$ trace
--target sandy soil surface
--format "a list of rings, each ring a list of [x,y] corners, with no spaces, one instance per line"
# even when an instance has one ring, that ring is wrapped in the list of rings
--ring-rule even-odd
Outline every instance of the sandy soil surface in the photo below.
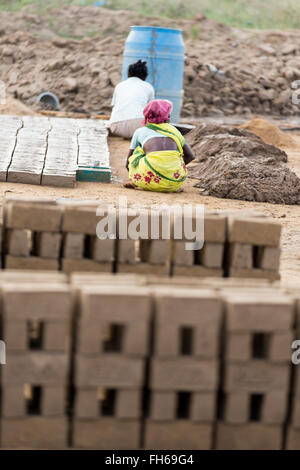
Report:
[[[282,116],[299,116],[299,107],[291,101],[291,83],[300,78],[300,31],[268,31],[238,30],[210,20],[201,15],[189,20],[146,17],[133,12],[112,10],[78,5],[51,10],[46,8],[41,16],[32,5],[18,12],[0,12],[0,75],[6,86],[7,92],[28,106],[40,109],[36,104],[37,97],[43,91],[52,91],[60,99],[62,111],[83,112],[90,114],[108,114],[111,110],[110,104],[114,87],[121,79],[124,44],[131,25],[149,25],[182,29],[185,43],[184,97],[182,115],[187,118],[209,116],[250,116],[254,113]]]
[[[118,203],[119,197],[125,195],[128,199],[128,204],[141,204],[147,206],[154,204],[172,204],[176,203],[185,204],[204,204],[207,210],[223,210],[252,211],[259,212],[279,220],[283,226],[281,273],[283,283],[300,281],[300,206],[281,205],[224,199],[202,196],[197,188],[192,187],[195,181],[189,180],[184,187],[184,192],[177,194],[163,194],[123,188],[123,184],[126,180],[127,174],[125,167],[125,161],[129,146],[128,142],[120,138],[111,137],[109,141],[111,156],[111,163],[113,170],[113,180],[111,184],[79,183],[75,189],[51,187],[9,183],[0,183],[0,196],[1,200],[6,196],[13,196],[55,198],[66,198],[95,199],[109,203]],[[288,154],[290,167],[300,176],[300,150],[285,149]],[[300,135],[295,137],[300,148]]]

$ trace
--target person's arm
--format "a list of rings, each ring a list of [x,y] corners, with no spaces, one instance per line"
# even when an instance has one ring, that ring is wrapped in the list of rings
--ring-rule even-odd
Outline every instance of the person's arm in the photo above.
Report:
[[[188,164],[195,159],[194,153],[193,152],[189,145],[185,143],[185,145],[183,147],[183,156],[184,162],[186,165]]]
[[[128,170],[129,163],[129,159],[132,155],[134,153],[134,149],[130,149],[127,157],[126,164],[126,169]]]
[[[134,152],[134,151],[139,144],[138,142],[137,133],[138,130],[136,130],[133,135],[131,142],[129,152],[126,161],[126,168],[128,171],[129,159],[132,155]]]

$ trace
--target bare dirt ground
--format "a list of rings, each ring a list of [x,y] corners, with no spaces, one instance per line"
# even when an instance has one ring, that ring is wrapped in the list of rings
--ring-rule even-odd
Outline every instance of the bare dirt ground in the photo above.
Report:
[[[193,187],[194,181],[190,179],[185,185],[183,193],[175,194],[164,194],[123,188],[123,184],[126,180],[127,174],[125,167],[125,160],[129,146],[129,142],[119,138],[111,137],[109,141],[111,156],[111,163],[113,170],[113,179],[112,184],[78,183],[75,189],[28,185],[26,184],[0,183],[0,197],[2,202],[5,196],[22,196],[26,198],[38,197],[49,198],[64,198],[95,199],[109,203],[118,203],[119,197],[125,195],[128,199],[128,204],[139,204],[147,206],[164,203],[169,204],[204,204],[207,210],[223,210],[252,211],[259,212],[278,220],[283,224],[282,247],[281,274],[283,283],[298,282],[300,277],[300,206],[281,205],[214,198],[200,195],[199,189]],[[288,154],[290,167],[300,176],[300,150],[295,150],[285,149]],[[295,136],[300,149],[300,136]]]
[[[52,91],[60,98],[62,111],[81,112],[92,114],[106,114],[110,112],[111,97],[115,86],[121,78],[124,44],[131,25],[148,25],[178,28],[182,29],[185,43],[186,55],[184,79],[184,96],[182,116],[189,118],[208,116],[250,116],[254,113],[282,116],[299,116],[299,107],[291,102],[291,83],[300,78],[300,31],[260,31],[231,28],[208,19],[201,15],[191,20],[145,17],[134,12],[109,10],[97,7],[74,6],[45,11],[42,15],[32,6],[17,12],[0,12],[0,76],[10,94],[32,108],[36,105],[37,96],[43,91]]]

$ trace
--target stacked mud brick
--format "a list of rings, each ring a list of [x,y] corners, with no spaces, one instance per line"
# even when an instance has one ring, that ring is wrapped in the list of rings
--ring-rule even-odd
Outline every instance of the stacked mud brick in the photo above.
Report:
[[[185,238],[184,231],[182,231],[182,240],[172,240],[172,275],[208,277],[222,277],[225,251],[226,233],[226,229],[227,217],[220,215],[206,212],[204,222],[204,231],[203,236],[204,244],[201,249],[193,249],[192,244],[196,239],[189,240]],[[179,222],[175,215],[174,226]],[[197,223],[193,217],[192,224]]]
[[[229,247],[227,273],[230,277],[259,278],[267,278],[273,280],[279,279],[280,247],[281,225],[275,221],[270,220],[262,217],[243,217],[239,218],[237,214],[236,216],[228,216],[228,237]]]
[[[137,210],[130,208],[126,212],[121,207],[117,213],[117,235],[116,270],[119,273],[132,273],[145,274],[166,275],[170,275],[170,240],[166,239],[162,239],[161,227],[162,221],[162,213],[157,210],[154,214],[155,220],[149,209],[145,209]],[[135,240],[130,232],[131,223],[135,225],[138,216],[140,222],[139,229],[134,234]],[[158,227],[154,237],[152,231],[154,226]],[[142,230],[146,225],[147,229],[143,235]]]
[[[274,280],[279,279],[280,239],[281,225],[264,217],[235,213],[205,213],[204,224],[193,214],[188,221],[181,210],[173,212],[172,205],[166,212],[158,209],[156,223],[152,220],[152,211],[145,209],[136,210],[130,207],[126,212],[126,226],[121,229],[121,217],[124,211],[121,207],[115,210],[115,221],[112,226],[103,224],[109,213],[108,207],[103,205],[97,214],[97,201],[44,201],[39,200],[35,202],[7,201],[4,222],[4,240],[1,246],[6,256],[4,267],[11,269],[61,269],[67,273],[78,271],[133,273],[178,276],[263,278]],[[195,238],[188,238],[185,232],[186,224],[193,226],[197,223],[203,227],[203,248],[196,238],[197,230],[193,227]],[[147,219],[148,229],[146,236],[136,230],[135,238],[130,235],[130,224],[138,226],[137,219],[142,222]],[[170,230],[169,238],[162,233],[163,218],[169,212]],[[99,235],[110,228],[112,232],[112,238],[100,239]],[[152,234],[157,222],[159,231]]]
[[[283,426],[287,419],[290,384],[291,362],[291,346],[294,334],[294,302],[291,297],[273,289],[273,291],[256,291],[229,293],[225,295],[226,307],[225,352],[224,374],[222,387],[223,399],[220,405],[220,421],[218,425],[217,438],[217,449],[241,450],[280,449],[283,444]]]
[[[210,449],[213,444],[213,433],[216,416],[218,382],[219,372],[219,344],[222,310],[222,302],[216,296],[215,292],[208,290],[197,291],[180,288],[163,287],[155,290],[154,349],[150,364],[149,391],[149,412],[145,430],[145,447],[151,449]]]
[[[299,286],[297,285],[296,289],[293,289],[296,300],[296,326],[295,343],[292,348],[291,344],[291,357],[293,353],[292,385],[291,402],[291,414],[289,417],[289,425],[286,444],[286,449],[293,450],[300,450],[300,341],[300,309]]]
[[[72,297],[70,288],[58,273],[56,278],[48,274],[39,273],[39,279],[27,271],[23,276],[23,280],[17,275],[5,276],[6,280],[1,280],[3,338],[6,344],[6,365],[2,369],[1,448],[41,448],[45,449],[64,448],[68,446],[68,431],[67,402],[69,382],[70,340],[70,325],[72,313]]]
[[[11,201],[6,203],[5,209],[4,230],[4,236],[5,266],[8,269],[17,269],[58,270],[60,267],[60,257],[62,234],[61,236],[62,213],[62,208],[48,201],[44,203],[42,201],[34,202]]]
[[[78,328],[78,338],[75,365],[75,379],[76,395],[74,409],[73,434],[73,447],[78,448],[119,449],[134,449],[140,447],[143,392],[146,370],[146,358],[149,353],[149,338],[151,307],[151,299],[147,289],[134,286],[118,284],[118,289],[108,284],[101,287],[96,286],[84,287],[79,288],[80,312]]]
[[[113,272],[115,255],[115,239],[110,239],[100,240],[96,234],[97,225],[101,219],[96,213],[96,207],[78,207],[66,206],[64,210],[62,229],[63,235],[62,266],[62,270],[67,273],[75,271],[90,271]]]

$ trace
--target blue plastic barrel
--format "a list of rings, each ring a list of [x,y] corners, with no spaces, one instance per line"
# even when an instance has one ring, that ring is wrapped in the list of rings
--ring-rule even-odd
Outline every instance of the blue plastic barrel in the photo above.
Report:
[[[151,83],[155,89],[155,97],[158,99],[169,99],[173,104],[173,109],[171,117],[171,122],[178,122],[180,117],[180,113],[183,95],[184,49],[184,44],[181,30],[147,26],[132,26],[131,31],[126,41],[125,45],[123,65],[123,81],[128,77],[128,69],[129,65],[139,60],[146,60],[148,64],[149,74],[147,81]]]

